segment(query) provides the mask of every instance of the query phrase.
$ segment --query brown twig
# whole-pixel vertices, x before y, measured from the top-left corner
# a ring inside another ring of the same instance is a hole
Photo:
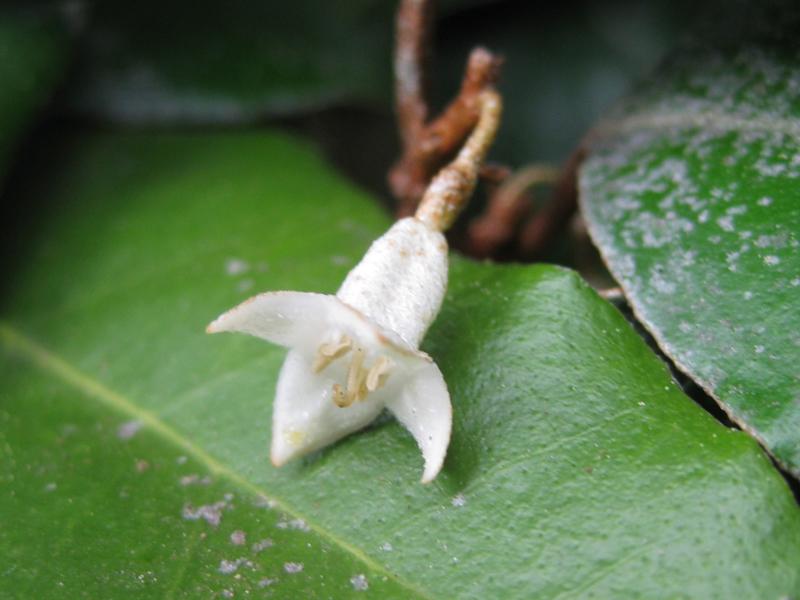
[[[433,10],[432,0],[401,0],[397,18],[395,65],[395,83],[397,117],[403,148],[402,156],[389,173],[390,188],[398,201],[398,217],[413,214],[432,177],[459,148],[478,121],[481,93],[492,86],[497,78],[501,60],[482,47],[474,49],[469,58],[459,94],[435,121],[428,122],[428,109],[425,92],[426,79],[425,75]]]
[[[559,170],[549,165],[530,165],[509,176],[490,196],[485,212],[470,224],[468,231],[468,239],[470,254],[481,258],[493,256],[515,236],[520,224],[532,208],[531,188],[543,184],[551,184],[556,181],[559,175]]]
[[[434,3],[428,0],[405,0],[400,2],[396,19],[396,32],[394,64],[396,107],[399,131],[403,143],[406,148],[416,141],[428,118],[427,93],[427,67],[430,57],[430,40],[432,33],[431,25],[434,15]]]
[[[520,255],[524,258],[535,258],[546,248],[556,235],[569,220],[577,208],[577,172],[587,153],[587,144],[585,139],[575,150],[565,164],[556,182],[549,202],[533,215],[528,222],[523,225],[519,235],[518,248]]]
[[[465,205],[475,188],[484,159],[495,138],[502,114],[502,100],[500,94],[491,87],[483,91],[478,99],[479,119],[467,140],[453,161],[437,173],[426,190],[415,213],[415,217],[435,230],[444,231],[449,229]]]

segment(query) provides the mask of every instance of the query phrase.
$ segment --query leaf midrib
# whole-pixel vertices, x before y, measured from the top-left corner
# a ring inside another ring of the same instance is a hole
[[[166,441],[176,446],[202,464],[216,477],[223,477],[254,495],[266,498],[287,515],[303,520],[314,532],[357,559],[373,570],[391,579],[417,596],[427,600],[435,600],[434,596],[402,578],[371,558],[361,549],[348,543],[293,508],[284,500],[276,497],[220,461],[167,424],[153,413],[137,405],[129,399],[86,374],[26,335],[8,322],[0,321],[0,345],[24,358],[45,373],[60,381],[77,389],[96,401],[136,420]]]

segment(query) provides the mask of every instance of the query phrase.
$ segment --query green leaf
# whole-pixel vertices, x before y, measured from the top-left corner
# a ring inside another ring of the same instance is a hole
[[[21,15],[9,10],[1,10],[0,15],[0,79],[2,86],[0,97],[0,177],[6,173],[12,149],[36,112],[48,99],[66,66],[66,38],[63,27],[50,18],[31,15]]]
[[[404,588],[341,542],[311,529],[262,495],[255,486],[228,473],[227,469],[156,422],[135,420],[143,415],[111,391],[99,386],[42,349],[2,327],[0,337],[56,377],[42,377],[26,361],[4,355],[0,367],[4,388],[0,395],[2,457],[3,515],[13,515],[16,526],[2,528],[0,543],[7,566],[0,588],[3,598],[226,597],[228,592],[250,590],[255,594],[279,593],[279,597],[345,597],[364,580],[376,597],[401,598]],[[130,420],[120,420],[120,412],[129,413]]]
[[[223,8],[217,2],[162,2],[150,0],[134,3],[101,3],[93,7],[83,50],[83,70],[75,84],[71,103],[81,113],[97,114],[127,121],[250,121],[270,113],[292,113],[348,97],[373,99],[388,94],[391,87],[390,53],[392,34],[392,5],[371,0],[322,2],[255,2],[251,0],[228,1]]]
[[[677,54],[638,95],[625,102],[612,119],[599,125],[595,147],[580,176],[580,196],[590,232],[636,313],[667,355],[721,404],[730,417],[757,438],[791,471],[800,475],[800,332],[796,324],[800,308],[800,155],[797,144],[800,137],[800,57],[792,38],[787,40],[756,15],[748,17],[746,32],[731,31],[732,44],[694,45]],[[792,31],[800,21],[797,9],[780,13]]]
[[[571,272],[549,266],[503,267],[453,260],[450,292],[425,347],[442,367],[454,401],[454,431],[445,469],[429,487],[418,483],[422,460],[413,438],[389,418],[299,463],[275,470],[267,460],[272,393],[284,352],[251,337],[203,335],[206,322],[249,294],[263,289],[333,290],[388,222],[374,205],[327,170],[310,149],[280,135],[106,135],[79,139],[40,167],[48,183],[29,194],[50,207],[35,228],[4,303],[0,337],[5,359],[2,399],[4,494],[0,494],[0,513],[16,515],[0,531],[0,552],[20,567],[5,572],[3,588],[41,597],[72,589],[93,598],[113,590],[139,590],[139,597],[191,596],[225,589],[242,596],[264,577],[280,579],[270,589],[279,597],[343,597],[363,575],[373,597],[778,597],[800,593],[800,513],[785,483],[753,439],[719,424],[679,391],[665,368],[617,312]],[[219,526],[183,519],[185,503],[195,508],[219,501],[225,492],[235,495]],[[239,528],[251,540],[272,536],[274,547],[257,554],[231,543],[229,535]],[[242,579],[220,573],[221,560],[252,560],[240,564]],[[211,486],[181,485],[181,475],[212,476]],[[260,495],[277,502],[279,516],[252,505]],[[282,530],[279,524],[302,519],[311,531]],[[304,563],[301,574],[286,573],[284,562]],[[142,430],[125,440],[131,422],[141,421]]]
[[[396,3],[379,0],[348,0],[273,2],[254,0],[230,0],[222,7],[212,0],[160,2],[156,0],[145,0],[134,3],[97,3],[90,7],[80,71],[72,89],[70,104],[78,113],[128,122],[249,122],[271,115],[292,114],[342,101],[390,104],[392,96],[392,52]],[[482,0],[446,0],[441,7],[444,13]]]

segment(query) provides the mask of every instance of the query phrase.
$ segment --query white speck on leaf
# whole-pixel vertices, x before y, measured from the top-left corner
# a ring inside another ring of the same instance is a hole
[[[46,484],[44,488],[45,492],[52,492],[56,490],[58,485],[54,482],[49,482],[51,483]]]
[[[132,438],[139,431],[143,425],[141,421],[137,420],[134,420],[121,424],[117,430],[117,437],[122,440],[128,440]]]
[[[225,263],[225,271],[227,275],[231,276],[235,276],[243,274],[249,271],[250,268],[248,263],[242,259],[234,258],[229,258]]]
[[[236,561],[222,560],[220,563],[218,570],[220,573],[228,575],[233,573],[237,571],[239,566]]]
[[[246,542],[246,535],[244,531],[240,530],[236,530],[230,534],[230,539],[231,543],[235,545],[244,545]]]
[[[263,539],[257,542],[252,545],[252,550],[254,553],[258,553],[264,550],[273,546],[274,544],[272,540],[268,538]]]
[[[293,562],[285,562],[284,565],[284,569],[287,573],[291,574],[295,574],[303,571],[304,567],[303,563]]]
[[[387,542],[385,542],[380,546],[380,550],[381,550],[385,552],[389,552],[393,551],[393,547],[391,543]]]
[[[184,506],[182,512],[183,518],[187,520],[204,520],[209,524],[215,527],[219,525],[222,519],[222,514],[224,510],[230,508],[229,504],[225,499],[212,504],[203,505],[196,508],[189,504]]]
[[[305,532],[311,531],[310,527],[307,524],[304,520],[299,518],[286,521],[280,521],[276,524],[277,528],[282,529],[286,529],[297,530]]]
[[[351,577],[350,582],[354,590],[359,591],[363,591],[367,590],[369,586],[367,578],[364,574],[359,574]]]
[[[264,508],[273,509],[278,504],[274,500],[262,495],[256,497],[253,505],[259,508]]]
[[[455,507],[461,507],[465,506],[466,502],[465,496],[461,492],[451,499],[451,505]]]
[[[780,263],[780,259],[778,256],[772,255],[768,255],[763,258],[763,262],[768,266],[774,266]]]
[[[733,232],[735,228],[733,222],[733,216],[729,215],[725,215],[727,216],[719,217],[716,221],[717,225],[725,231],[729,232]]]

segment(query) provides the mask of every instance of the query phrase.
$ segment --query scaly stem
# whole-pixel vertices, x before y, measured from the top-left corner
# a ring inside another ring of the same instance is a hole
[[[482,92],[479,99],[480,112],[477,124],[455,159],[435,176],[425,192],[416,212],[415,217],[433,229],[444,232],[451,226],[469,198],[475,187],[479,172],[489,148],[494,140],[500,121],[502,110],[502,99],[496,90],[489,88]]]

